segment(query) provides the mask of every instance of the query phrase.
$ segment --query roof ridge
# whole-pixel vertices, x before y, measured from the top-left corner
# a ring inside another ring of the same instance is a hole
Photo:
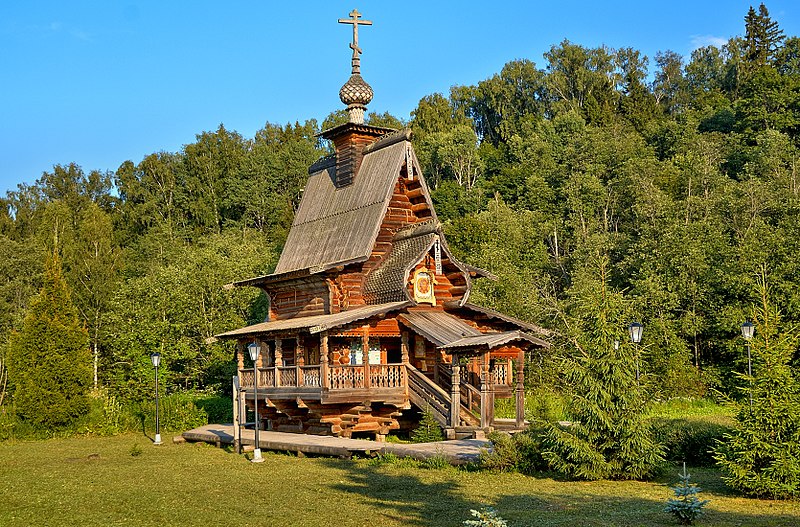
[[[402,141],[410,141],[412,137],[412,132],[410,128],[405,128],[403,129],[388,133],[382,136],[372,143],[364,147],[363,152],[364,155],[374,152]]]

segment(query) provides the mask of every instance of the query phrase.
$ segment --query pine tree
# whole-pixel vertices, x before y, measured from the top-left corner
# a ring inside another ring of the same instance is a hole
[[[35,425],[50,429],[66,425],[88,410],[88,391],[91,379],[90,360],[87,331],[80,324],[78,313],[71,301],[67,285],[63,277],[59,258],[55,254],[46,266],[43,285],[39,293],[30,303],[20,331],[11,333],[8,346],[8,371],[10,383],[13,387],[13,400],[17,415]]]
[[[546,422],[543,438],[543,457],[552,469],[570,478],[591,480],[600,479],[636,479],[648,477],[663,460],[662,448],[656,442],[645,416],[647,399],[636,375],[636,349],[625,340],[626,320],[629,320],[627,304],[620,293],[612,291],[607,283],[608,258],[603,258],[599,266],[599,277],[580,277],[572,290],[572,305],[566,320],[575,354],[567,359],[566,378],[572,389],[568,411],[571,422],[566,427]]]
[[[785,36],[778,23],[771,19],[766,7],[763,3],[759,5],[758,14],[751,5],[745,19],[745,58],[752,66],[757,67],[763,66],[774,59],[779,50]]]
[[[416,443],[420,443],[435,442],[444,440],[441,428],[437,422],[430,407],[426,407],[422,414],[422,418],[418,427],[411,433],[411,440]]]
[[[800,384],[792,371],[791,362],[798,343],[798,328],[782,329],[780,312],[770,301],[766,281],[763,277],[760,283],[761,304],[754,314],[755,331],[751,348],[753,376],[741,375],[742,388],[747,394],[739,408],[736,427],[717,448],[715,459],[726,474],[723,478],[730,486],[750,496],[777,499],[800,498]]]

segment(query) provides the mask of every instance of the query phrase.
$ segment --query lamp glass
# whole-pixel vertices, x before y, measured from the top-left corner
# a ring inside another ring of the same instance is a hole
[[[748,340],[752,339],[754,332],[754,324],[748,320],[748,321],[744,322],[741,327],[742,335],[744,339]]]
[[[160,354],[159,352],[155,352],[150,355],[151,361],[154,367],[158,368],[160,364]]]
[[[641,342],[643,331],[643,325],[638,322],[632,322],[629,326],[629,332],[631,340],[633,343],[637,344]]]
[[[251,359],[254,363],[257,360],[260,352],[260,346],[257,342],[253,342],[249,344],[248,343],[247,348]]]

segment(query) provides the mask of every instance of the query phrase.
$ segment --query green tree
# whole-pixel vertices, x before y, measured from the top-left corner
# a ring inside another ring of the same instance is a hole
[[[90,359],[87,332],[81,325],[77,310],[72,303],[69,290],[63,277],[59,258],[55,255],[47,264],[42,289],[30,303],[20,331],[12,332],[8,345],[8,370],[16,412],[22,418],[38,426],[49,429],[66,425],[86,412],[88,405],[88,392],[91,381]]]
[[[777,499],[796,498],[800,496],[800,384],[791,366],[800,335],[796,327],[783,327],[780,312],[771,301],[765,278],[761,277],[759,285],[761,299],[760,304],[754,311],[755,336],[752,340],[753,375],[739,375],[741,390],[746,394],[739,406],[735,428],[717,448],[715,459],[726,474],[723,478],[729,485],[749,496]]]
[[[636,349],[626,338],[626,326],[631,314],[626,300],[608,286],[608,259],[602,255],[595,258],[595,272],[579,277],[571,290],[563,320],[571,354],[564,360],[569,394],[568,414],[571,422],[565,426],[553,423],[543,423],[543,457],[552,469],[568,477],[587,480],[606,479],[638,479],[648,477],[663,460],[662,448],[657,444],[645,415],[647,400],[636,374]]]
[[[765,65],[774,59],[778,53],[782,42],[785,36],[778,23],[771,18],[765,5],[761,2],[757,13],[751,5],[744,19],[745,23],[744,56],[752,68],[758,68]]]

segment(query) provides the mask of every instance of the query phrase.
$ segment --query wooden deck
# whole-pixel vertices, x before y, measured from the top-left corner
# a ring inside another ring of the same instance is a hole
[[[446,457],[451,464],[456,465],[477,461],[481,450],[490,447],[490,443],[484,440],[470,439],[414,444],[401,444],[342,438],[330,436],[320,436],[270,431],[259,431],[259,445],[262,450],[285,451],[307,454],[347,458],[357,455],[365,455],[391,452],[400,457],[410,457],[421,460],[440,455]],[[213,443],[219,446],[233,444],[233,424],[209,424],[183,433],[182,437],[189,441]],[[242,429],[242,442],[246,445],[254,445],[254,429]]]

